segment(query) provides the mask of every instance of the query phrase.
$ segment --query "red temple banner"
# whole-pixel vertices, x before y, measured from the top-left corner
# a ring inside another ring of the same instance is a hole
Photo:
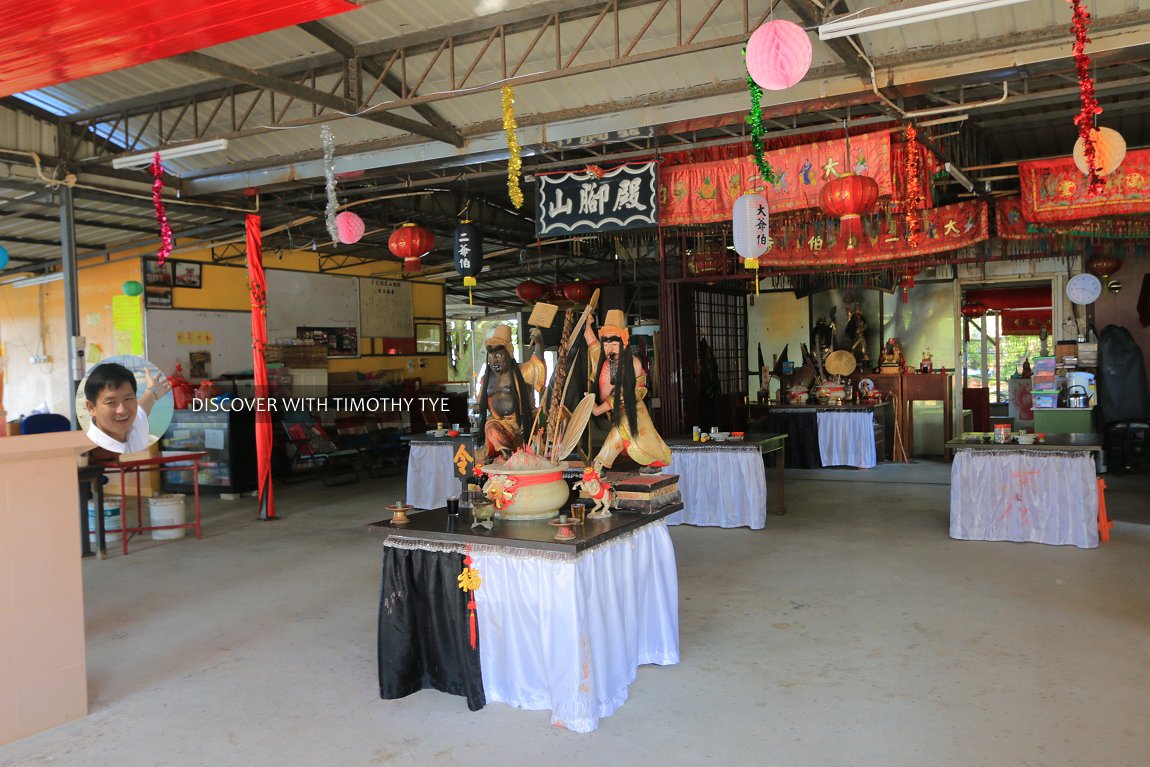
[[[870,176],[878,183],[880,198],[892,195],[891,149],[890,132],[884,131],[851,137],[851,168],[845,168],[845,143],[843,139],[798,145],[768,152],[766,158],[774,169],[776,182],[765,186],[751,156],[719,161],[672,166],[661,171],[659,182],[659,225],[664,226],[696,225],[730,220],[734,201],[745,193],[759,193],[767,197],[771,215],[785,211],[818,207],[819,193],[827,181],[849,172]]]
[[[1077,168],[1071,158],[1023,162],[1019,164],[1023,218],[1028,222],[1062,222],[1096,217],[1150,212],[1150,149],[1128,151],[1119,169],[1102,179],[1104,184],[1102,195],[1092,196],[1087,195],[1087,178]]]
[[[771,221],[771,247],[759,261],[764,269],[819,268],[864,265],[882,265],[921,256],[940,253],[971,246],[989,239],[989,209],[985,202],[973,200],[922,211],[922,225],[917,246],[911,246],[906,239],[905,219],[900,215],[864,217],[864,237],[857,247],[848,250],[838,239],[838,222],[827,219],[788,220],[784,217]]]
[[[1021,197],[1004,197],[996,199],[995,203],[996,211],[996,233],[999,238],[1009,240],[1024,240],[1035,239],[1036,235],[1030,232],[1028,223],[1023,214]]]
[[[251,303],[251,319],[254,381],[256,397],[266,398],[270,395],[265,352],[267,343],[266,322],[266,279],[262,263],[262,236],[260,215],[248,214],[245,221],[248,275]],[[259,518],[263,520],[275,518],[274,499],[271,466],[271,457],[273,445],[273,427],[270,413],[259,407],[256,413],[256,440]]]

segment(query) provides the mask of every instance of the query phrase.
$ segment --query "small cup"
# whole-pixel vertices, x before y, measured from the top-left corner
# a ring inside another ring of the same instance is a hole
[[[571,511],[574,521],[578,523],[582,523],[585,521],[586,505],[582,503],[575,503],[571,505]]]
[[[451,516],[458,516],[460,507],[460,500],[458,496],[451,496],[446,499],[446,503],[448,514]]]
[[[454,423],[456,424],[452,424],[452,430],[459,431],[460,431],[461,427],[462,426],[458,423]]]
[[[571,520],[570,521],[570,516],[566,511],[560,512],[559,517],[559,522],[562,524],[569,524]]]

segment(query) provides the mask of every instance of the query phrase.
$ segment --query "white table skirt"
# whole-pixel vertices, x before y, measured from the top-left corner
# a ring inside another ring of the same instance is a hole
[[[451,442],[434,443],[422,442],[411,442],[407,470],[406,503],[420,509],[432,509],[446,506],[446,497],[460,494],[461,484],[452,461],[453,455]]]
[[[860,412],[821,412],[817,412],[817,423],[820,455],[823,467],[840,466],[852,466],[858,468],[873,468],[876,464],[874,421],[874,413],[870,411]]]
[[[953,539],[1028,542],[1093,548],[1099,545],[1097,486],[1093,453],[1006,450],[1000,451],[958,449],[952,467],[950,510],[950,534]]]
[[[627,700],[629,687],[640,664],[674,665],[679,662],[677,570],[674,551],[666,525],[661,519],[574,557],[519,550],[508,553],[472,552],[483,583],[476,596],[484,693],[488,702],[498,701],[521,709],[552,711],[551,722],[576,732],[591,732]]]
[[[678,474],[678,484],[684,508],[667,518],[667,524],[687,524],[728,528],[747,526],[753,529],[763,529],[766,521],[767,494],[764,463],[760,451],[749,446],[739,449],[719,448],[671,447],[672,463],[664,472]]]

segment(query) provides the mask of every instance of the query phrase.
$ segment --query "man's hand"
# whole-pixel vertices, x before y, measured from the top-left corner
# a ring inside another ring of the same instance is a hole
[[[154,399],[158,400],[172,390],[169,382],[166,377],[161,373],[158,378],[154,378],[149,370],[145,368],[145,381],[148,392],[153,395]]]
[[[540,328],[532,326],[529,332],[529,339],[533,344],[542,342],[542,334]]]

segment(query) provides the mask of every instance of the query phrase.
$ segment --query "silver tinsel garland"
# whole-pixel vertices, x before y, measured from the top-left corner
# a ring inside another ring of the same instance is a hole
[[[339,242],[338,230],[336,219],[338,208],[338,203],[336,191],[335,163],[334,154],[334,138],[329,126],[325,124],[321,126],[321,139],[324,151],[324,169],[326,184],[327,203],[325,213],[325,223],[333,244]]]

